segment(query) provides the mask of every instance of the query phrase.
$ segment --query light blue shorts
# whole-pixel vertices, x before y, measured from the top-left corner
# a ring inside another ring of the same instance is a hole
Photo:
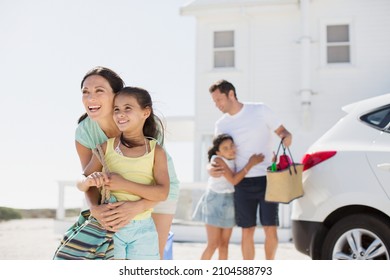
[[[207,190],[205,194],[201,198],[197,205],[193,215],[193,220],[197,221],[201,221],[209,225],[222,228],[231,228],[235,226],[234,199],[234,193],[217,193],[210,190]]]
[[[160,260],[159,252],[158,235],[152,218],[148,218],[143,220],[134,220],[114,234],[113,240],[114,242],[114,258],[117,259],[146,260]]]

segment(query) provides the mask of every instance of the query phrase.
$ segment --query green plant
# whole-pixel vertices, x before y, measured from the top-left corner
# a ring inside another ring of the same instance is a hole
[[[5,221],[13,219],[21,219],[22,217],[21,213],[18,211],[14,209],[5,207],[0,207],[0,221]]]

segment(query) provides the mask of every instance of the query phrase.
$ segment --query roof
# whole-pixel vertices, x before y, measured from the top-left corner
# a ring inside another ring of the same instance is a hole
[[[276,5],[293,4],[297,4],[300,0],[195,0],[190,2],[181,8],[181,14],[192,14],[194,13],[212,9],[231,8],[253,7],[257,6]]]

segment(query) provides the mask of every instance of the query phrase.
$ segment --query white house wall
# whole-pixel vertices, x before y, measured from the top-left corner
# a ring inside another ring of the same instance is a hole
[[[365,0],[346,0],[342,1],[332,0],[322,1],[311,1],[311,31],[314,42],[312,48],[312,78],[313,90],[317,93],[312,99],[313,123],[317,128],[310,136],[311,140],[315,139],[327,129],[334,124],[336,120],[343,116],[340,106],[365,98],[390,92],[390,81],[387,74],[390,70],[390,54],[388,50],[390,46],[390,1],[384,0],[369,1]],[[351,65],[326,65],[323,61],[325,53],[324,45],[326,24],[337,24],[339,23],[349,23],[352,46],[351,50],[352,60]]]
[[[197,37],[195,119],[195,180],[205,180],[206,148],[210,143],[215,121],[221,114],[215,107],[208,92],[209,85],[221,78],[231,81],[236,87],[238,98],[242,101],[260,101],[269,104],[281,117],[285,125],[294,135],[292,148],[298,161],[311,143],[333,125],[343,114],[341,107],[346,104],[372,96],[390,92],[390,51],[390,0],[307,0],[309,4],[309,17],[311,44],[310,48],[311,90],[314,94],[310,98],[311,104],[305,125],[300,93],[301,87],[301,45],[299,41],[302,35],[300,1],[277,1],[282,5],[272,5],[260,0],[258,5],[240,5],[239,1],[230,1],[227,9],[221,4],[218,10],[215,5],[205,10],[198,9],[193,13],[197,18]],[[325,32],[326,24],[350,24],[350,32],[352,63],[345,65],[327,65],[324,60],[325,56]],[[235,43],[236,67],[232,69],[213,69],[213,31],[235,30]],[[232,7],[232,2],[236,2],[236,6]]]

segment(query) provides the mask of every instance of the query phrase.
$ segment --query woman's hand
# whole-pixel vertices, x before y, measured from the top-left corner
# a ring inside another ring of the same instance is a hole
[[[111,210],[111,208],[109,204],[102,204],[100,205],[95,205],[90,207],[91,214],[105,229],[109,230],[114,231],[110,226],[107,221],[106,216],[107,216],[107,212]]]
[[[102,187],[103,186],[109,181],[109,176],[107,173],[103,172],[93,172],[93,173],[86,177],[84,181],[85,183],[83,184],[86,184],[90,186]]]
[[[92,215],[97,219],[102,226],[108,230],[116,232],[121,228],[129,223],[135,216],[152,207],[155,203],[146,204],[144,200],[140,200],[138,201],[123,201],[106,204],[95,206],[91,210]]]
[[[85,178],[83,179],[79,181],[78,181],[76,185],[79,190],[83,192],[87,192],[90,188],[92,186],[93,186],[91,181],[87,178]]]

